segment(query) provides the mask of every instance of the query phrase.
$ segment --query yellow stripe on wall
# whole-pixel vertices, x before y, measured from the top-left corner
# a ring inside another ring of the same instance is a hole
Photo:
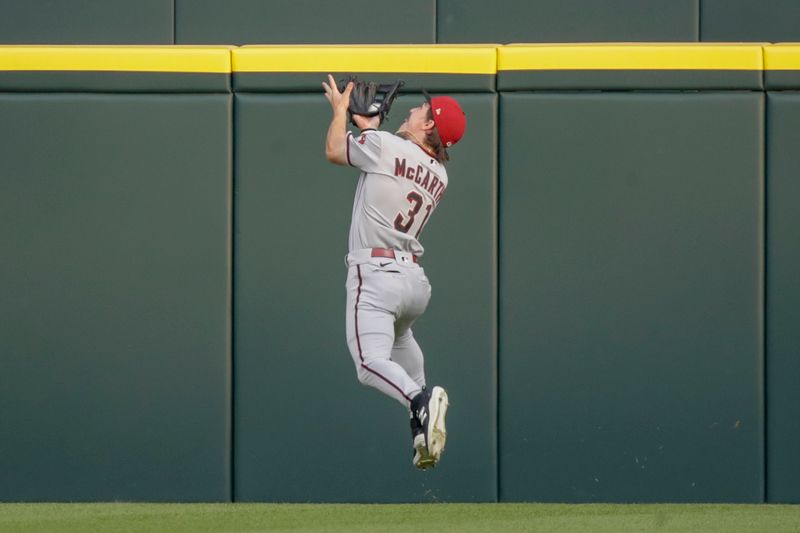
[[[800,70],[800,43],[781,43],[783,44],[770,45],[764,46],[764,66],[765,70]]]
[[[233,72],[377,72],[443,74],[495,74],[497,54],[495,45],[426,45],[314,46],[246,46],[233,51]]]
[[[753,44],[641,43],[612,43],[608,44],[578,43],[572,44],[524,44],[503,46],[488,44],[428,45],[326,45],[213,46],[0,46],[0,71],[105,71],[215,73],[246,72],[375,72],[441,74],[474,74],[493,75],[498,71],[537,70],[800,70],[800,43],[769,45]]]
[[[230,50],[234,47],[174,46],[153,47],[146,46],[0,46],[0,71],[97,71],[154,72],[215,73],[231,73]]]
[[[575,44],[509,45],[498,49],[498,71],[529,70],[763,70],[763,52],[760,44],[654,44],[626,44]]]

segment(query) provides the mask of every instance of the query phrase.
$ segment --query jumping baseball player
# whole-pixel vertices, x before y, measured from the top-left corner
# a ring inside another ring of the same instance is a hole
[[[447,149],[460,140],[466,128],[466,116],[455,99],[444,96],[431,97],[425,92],[425,102],[412,109],[395,134],[377,130],[384,114],[369,117],[352,113],[352,120],[361,131],[357,134],[347,131],[346,126],[354,83],[350,81],[341,92],[331,75],[322,85],[333,112],[326,139],[325,155],[331,163],[356,167],[361,171],[355,195],[349,238],[346,321],[347,342],[361,383],[377,388],[409,409],[413,443],[413,464],[421,470],[436,466],[444,449],[446,438],[445,417],[448,406],[447,392],[440,386],[426,387],[423,354],[412,333],[411,326],[425,311],[432,289],[420,263],[424,250],[418,238],[446,192],[449,180],[443,163],[449,159]]]

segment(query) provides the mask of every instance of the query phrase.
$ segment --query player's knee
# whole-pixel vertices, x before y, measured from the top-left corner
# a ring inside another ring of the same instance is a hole
[[[365,363],[360,363],[357,367],[357,377],[359,382],[364,385],[369,385],[370,381],[371,373]]]
[[[357,364],[357,374],[359,382],[363,384],[363,385],[374,386],[375,380],[377,374],[376,370],[372,368],[372,363],[377,361],[370,358],[366,358]]]

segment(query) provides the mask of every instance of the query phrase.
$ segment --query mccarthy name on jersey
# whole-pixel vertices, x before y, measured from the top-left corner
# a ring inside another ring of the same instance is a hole
[[[364,130],[358,137],[348,133],[347,144],[347,160],[350,165],[359,168],[362,172],[356,192],[350,236],[350,248],[386,247],[422,255],[423,249],[418,240],[433,211],[438,205],[446,192],[448,181],[446,169],[432,155],[414,143],[391,133],[373,130]]]
[[[444,182],[435,174],[428,169],[419,164],[415,166],[409,165],[406,158],[395,157],[394,175],[411,180],[429,193],[437,205],[440,201],[446,188]]]

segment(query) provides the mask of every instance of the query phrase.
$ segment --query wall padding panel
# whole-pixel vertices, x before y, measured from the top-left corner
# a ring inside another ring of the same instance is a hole
[[[698,0],[531,0],[524,2],[516,0],[499,0],[492,2],[477,0],[438,0],[437,5],[437,43],[575,42],[698,41]]]
[[[388,0],[376,0],[367,4],[358,0],[344,0],[337,2],[299,2],[290,0],[175,0],[176,18],[176,44],[305,44],[318,43],[331,44],[354,43],[360,44],[379,43],[435,43],[435,0],[409,0],[399,3]]]
[[[701,0],[700,18],[701,22],[700,40],[705,41],[736,42],[748,41],[765,42],[800,41],[800,4],[795,0]]]
[[[450,183],[446,198],[427,225],[423,240],[426,250],[422,263],[433,286],[433,298],[426,313],[414,326],[415,335],[425,353],[428,385],[441,384],[448,388],[452,404],[448,416],[449,445],[440,465],[433,471],[419,472],[411,466],[411,440],[407,411],[394,400],[359,384],[345,338],[345,292],[347,239],[358,170],[330,165],[324,157],[324,142],[331,111],[321,92],[295,95],[237,94],[235,109],[236,136],[235,243],[235,498],[240,501],[328,501],[335,502],[492,501],[496,500],[495,397],[495,151],[496,96],[491,94],[457,94],[470,120],[465,139],[451,150]],[[395,102],[390,128],[396,128],[411,108],[421,103],[422,95],[404,94]]]
[[[797,328],[800,323],[800,248],[800,218],[796,202],[800,196],[800,181],[796,170],[800,167],[800,156],[797,151],[797,133],[800,129],[800,92],[769,92],[767,111],[768,136],[767,217],[767,294],[766,330],[767,338],[767,480],[767,499],[771,502],[800,503],[800,486],[797,481],[800,474],[800,459],[797,452],[800,447],[800,394],[796,379],[800,373],[800,335]]]
[[[0,0],[0,43],[5,44],[173,44],[173,0]]]
[[[0,94],[0,230],[2,297],[0,301],[0,418],[4,427],[0,445],[0,501],[226,501],[230,499],[230,133],[231,95],[120,94]]]
[[[503,501],[760,501],[763,493],[763,435],[761,297],[763,95],[759,93],[617,94],[550,94],[518,93],[501,96],[500,131],[500,274],[499,431],[500,496]]]

